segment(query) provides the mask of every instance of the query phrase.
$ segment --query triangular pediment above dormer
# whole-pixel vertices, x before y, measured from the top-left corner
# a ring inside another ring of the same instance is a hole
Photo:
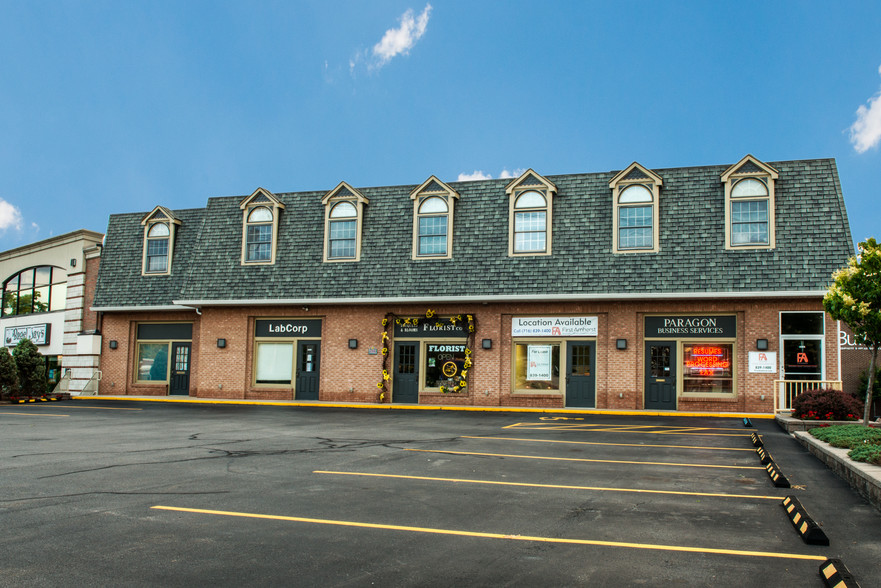
[[[727,169],[721,176],[721,180],[723,183],[728,181],[731,176],[767,176],[775,180],[779,177],[776,169],[748,154],[737,163]]]
[[[240,204],[240,208],[244,210],[250,206],[260,205],[283,209],[285,207],[278,198],[271,192],[261,187],[256,189],[252,194],[244,199]]]
[[[181,222],[173,213],[170,209],[162,206],[157,206],[141,220],[141,224],[145,225],[149,222],[153,222],[170,221],[176,224],[181,224]]]
[[[651,183],[659,186],[663,186],[663,179],[657,174],[646,168],[637,162],[634,162],[626,168],[614,176],[609,183],[609,187],[612,188],[619,184],[640,183]]]
[[[516,190],[526,188],[533,188],[544,189],[552,193],[556,193],[556,186],[551,182],[530,168],[506,186],[506,193],[510,195]]]
[[[321,202],[325,205],[333,199],[352,199],[365,204],[369,204],[369,200],[357,190],[344,181],[342,181],[332,190],[326,193],[322,198]]]
[[[459,198],[459,194],[445,183],[438,179],[436,176],[433,175],[410,193],[410,198],[415,199],[423,195],[446,195],[453,198]]]

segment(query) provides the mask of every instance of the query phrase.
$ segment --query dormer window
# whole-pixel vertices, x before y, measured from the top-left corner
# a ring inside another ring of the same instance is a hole
[[[171,273],[171,262],[173,258],[174,238],[176,229],[180,222],[169,209],[159,206],[146,216],[141,223],[144,227],[144,238],[142,268],[142,275],[167,275]]]
[[[432,175],[428,180],[412,192],[410,196],[414,203],[413,259],[447,259],[452,257],[453,214],[455,202],[459,197],[458,193]]]
[[[509,256],[528,255],[549,255],[552,250],[552,204],[556,186],[532,170],[528,170],[506,188],[509,198]]]
[[[278,238],[279,216],[284,206],[274,194],[262,188],[258,188],[252,195],[242,201],[240,208],[243,212],[242,264],[271,264],[275,262]]]
[[[614,225],[613,230],[613,253],[623,253],[657,252],[659,248],[659,204],[660,189],[663,184],[663,178],[635,162],[612,178],[609,185],[613,194]]]
[[[779,173],[775,169],[747,154],[740,162],[726,170],[721,177],[725,192],[725,249],[742,249],[771,248],[775,247],[774,224],[774,203],[775,183]]]
[[[325,232],[324,261],[335,262],[356,261],[360,260],[362,223],[364,207],[369,201],[356,190],[343,181],[335,189],[327,193],[322,199],[326,211],[325,218]]]

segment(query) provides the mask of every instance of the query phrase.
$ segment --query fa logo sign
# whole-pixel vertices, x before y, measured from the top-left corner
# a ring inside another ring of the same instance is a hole
[[[768,359],[766,354],[764,353],[759,353],[758,357],[760,361],[767,361]]]
[[[808,363],[808,359],[807,354],[803,352],[799,352],[797,355],[797,363],[801,364],[802,363]]]
[[[561,335],[561,331],[559,327],[552,327],[552,335],[562,336]]]

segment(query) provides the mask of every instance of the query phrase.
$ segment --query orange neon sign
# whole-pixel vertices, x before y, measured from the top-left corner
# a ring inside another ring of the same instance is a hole
[[[691,357],[684,363],[685,367],[693,370],[697,370],[697,374],[703,376],[711,376],[719,371],[728,370],[731,365],[730,360],[723,359],[726,354],[724,349],[720,347],[704,346],[696,346],[691,349]]]

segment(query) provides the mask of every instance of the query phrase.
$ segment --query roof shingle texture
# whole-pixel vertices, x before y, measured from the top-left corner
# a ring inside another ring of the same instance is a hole
[[[728,165],[654,170],[665,181],[660,193],[660,251],[656,253],[612,254],[612,194],[608,184],[616,172],[546,176],[558,189],[553,201],[552,255],[508,257],[508,196],[504,191],[510,179],[449,183],[460,195],[454,211],[452,260],[412,260],[413,204],[410,195],[417,185],[357,189],[370,201],[364,208],[361,260],[357,262],[322,262],[324,231],[324,192],[276,193],[285,208],[280,215],[277,257],[273,265],[241,265],[242,197],[210,198],[205,209],[173,211],[179,220],[170,277],[141,276],[144,213],[110,216],[94,307],[158,306],[171,304],[173,300],[204,301],[352,298],[385,298],[526,295],[540,298],[548,295],[787,291],[824,290],[834,270],[844,265],[854,251],[834,159],[770,163],[780,172],[776,185],[776,247],[771,250],[724,250],[724,192],[720,177]]]

